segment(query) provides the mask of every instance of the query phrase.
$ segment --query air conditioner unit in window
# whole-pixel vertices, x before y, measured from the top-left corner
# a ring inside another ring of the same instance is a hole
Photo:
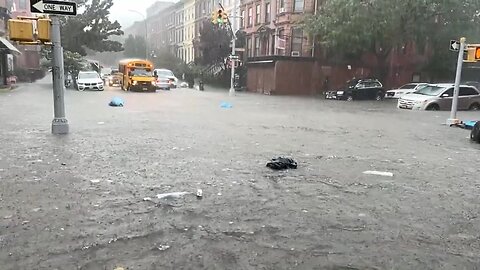
[[[291,54],[291,56],[298,57],[300,56],[300,52],[298,51],[292,51]]]
[[[284,13],[285,12],[285,8],[283,7],[279,9],[279,13]]]

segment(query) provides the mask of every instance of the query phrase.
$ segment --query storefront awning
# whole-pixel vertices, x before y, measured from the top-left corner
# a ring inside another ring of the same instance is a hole
[[[9,41],[2,37],[0,37],[0,46],[5,47],[12,53],[21,54],[21,52],[12,44]]]

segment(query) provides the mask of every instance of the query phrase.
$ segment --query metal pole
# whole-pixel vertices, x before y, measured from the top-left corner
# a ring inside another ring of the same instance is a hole
[[[147,19],[145,15],[144,19],[145,17],[145,48],[146,46],[145,51],[146,49],[145,54],[145,59],[148,60],[148,30]]]
[[[232,46],[231,44],[232,49],[231,56],[235,56],[236,52],[235,45],[236,37],[235,32],[236,34],[237,24],[237,14],[236,16],[237,8],[237,1],[239,0],[234,0],[233,2],[232,15],[233,21],[231,26],[232,28]],[[232,57],[231,62],[231,84],[229,92],[230,97],[235,95],[234,81],[235,83],[235,64],[237,60]]]
[[[60,24],[59,20],[57,16],[51,16],[52,26],[52,31],[51,38],[53,46],[52,72],[53,80],[54,108],[54,118],[52,122],[52,134],[68,134],[69,130],[69,126],[68,121],[65,116],[65,109],[64,96],[65,92],[64,81],[64,72],[63,49],[61,46],[61,37]]]
[[[456,119],[457,115],[458,99],[459,95],[459,91],[461,79],[462,70],[463,62],[463,57],[465,49],[466,43],[466,38],[462,37],[460,40],[460,48],[458,52],[457,67],[455,81],[454,90],[454,94],[453,98],[451,111],[449,120],[448,118],[446,124],[450,126],[451,125],[458,123],[459,121],[460,120]]]

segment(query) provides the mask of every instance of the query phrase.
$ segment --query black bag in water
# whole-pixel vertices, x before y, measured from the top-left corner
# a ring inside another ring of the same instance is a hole
[[[280,170],[293,169],[297,169],[297,162],[290,158],[279,157],[274,159],[273,159],[269,162],[265,166],[274,170]]]

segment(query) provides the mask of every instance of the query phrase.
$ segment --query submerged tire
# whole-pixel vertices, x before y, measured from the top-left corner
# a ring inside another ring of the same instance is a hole
[[[470,136],[471,140],[475,142],[480,143],[480,121],[478,122],[476,122],[472,130],[471,129],[471,134]]]

